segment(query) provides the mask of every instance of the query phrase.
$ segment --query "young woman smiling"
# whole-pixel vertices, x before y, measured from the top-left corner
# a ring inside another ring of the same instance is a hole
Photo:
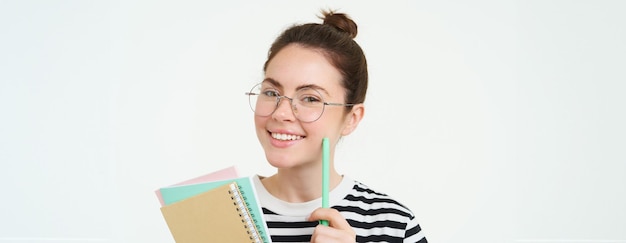
[[[335,148],[341,137],[349,135],[356,129],[365,112],[364,102],[367,90],[368,76],[366,59],[361,48],[353,39],[357,34],[357,25],[345,14],[328,11],[322,13],[323,24],[312,23],[292,26],[283,32],[271,46],[264,67],[265,78],[247,93],[253,110],[257,136],[269,163],[278,170],[275,174],[267,177],[255,176],[255,184],[273,242],[427,242],[413,213],[407,208],[390,197],[346,176],[339,173],[334,166]],[[330,208],[321,208],[322,184],[322,138],[328,138],[330,142]],[[329,226],[318,225],[318,220],[328,220]]]

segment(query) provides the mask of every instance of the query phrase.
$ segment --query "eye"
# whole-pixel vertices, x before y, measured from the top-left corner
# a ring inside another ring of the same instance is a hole
[[[276,97],[281,95],[275,90],[269,89],[265,89],[267,90],[264,90],[260,93],[264,96],[271,97]]]
[[[301,96],[301,98],[300,98],[303,103],[312,103],[310,104],[320,103],[321,101],[320,99],[314,96],[306,95],[305,96]]]
[[[320,93],[314,89],[312,89],[306,88],[308,89],[303,89],[299,91],[297,95],[297,99],[302,105],[309,106],[316,106],[320,105],[324,102]]]

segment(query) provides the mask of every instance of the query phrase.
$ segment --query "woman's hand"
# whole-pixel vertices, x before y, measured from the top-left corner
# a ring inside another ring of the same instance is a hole
[[[336,209],[328,208],[318,208],[312,212],[308,219],[310,221],[326,220],[329,222],[329,226],[319,225],[314,230],[311,240],[312,243],[317,242],[322,242],[326,243],[331,242],[347,242],[354,243],[356,238],[356,233],[342,215]]]

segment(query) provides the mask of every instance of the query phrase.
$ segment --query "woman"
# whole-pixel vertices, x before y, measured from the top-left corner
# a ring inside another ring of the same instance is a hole
[[[256,176],[255,182],[272,240],[279,242],[426,242],[420,227],[411,211],[386,195],[372,190],[363,184],[337,172],[334,167],[334,150],[341,137],[353,132],[363,117],[368,78],[366,60],[361,48],[353,39],[357,33],[357,26],[346,14],[323,12],[323,24],[312,23],[294,26],[283,32],[271,46],[264,68],[265,79],[248,93],[255,116],[255,125],[258,138],[265,152],[267,161],[277,169],[277,173],[268,177]],[[330,208],[321,208],[322,180],[322,138],[328,138],[330,142]],[[328,220],[329,226],[318,225],[318,220]]]

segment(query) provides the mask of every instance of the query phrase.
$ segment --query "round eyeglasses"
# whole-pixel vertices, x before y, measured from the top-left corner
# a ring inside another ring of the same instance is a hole
[[[264,83],[259,83],[253,87],[250,91],[245,93],[249,98],[249,103],[251,108],[255,115],[264,117],[269,116],[276,110],[283,98],[289,101],[294,115],[296,118],[302,122],[313,122],[319,119],[323,113],[326,106],[341,106],[348,107],[356,105],[354,104],[332,103],[324,102],[323,97],[318,90],[311,88],[302,88],[297,90],[293,98],[281,95],[278,90],[270,85],[264,85]]]

